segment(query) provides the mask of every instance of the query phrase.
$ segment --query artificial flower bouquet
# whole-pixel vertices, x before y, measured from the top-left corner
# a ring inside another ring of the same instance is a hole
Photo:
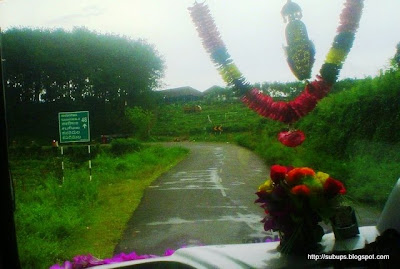
[[[261,203],[261,207],[265,210],[266,216],[263,220],[265,230],[278,231],[280,236],[280,244],[279,248],[282,253],[303,253],[311,251],[317,251],[324,232],[323,228],[318,224],[322,221],[328,223],[335,214],[335,210],[339,204],[339,197],[346,192],[343,183],[322,172],[315,172],[313,169],[305,167],[296,168],[277,165],[273,165],[271,168],[270,178],[260,186],[256,194],[258,195],[257,203]]]

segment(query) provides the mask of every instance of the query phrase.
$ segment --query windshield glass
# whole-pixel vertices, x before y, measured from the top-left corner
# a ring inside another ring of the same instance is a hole
[[[398,100],[400,88],[400,37],[398,33],[400,2],[394,0],[372,1],[351,0],[335,1],[302,0],[292,1],[195,1],[169,0],[105,1],[3,0],[0,4],[1,48],[7,122],[9,162],[15,195],[15,220],[19,257],[23,268],[48,268],[79,255],[92,255],[101,260],[123,253],[137,253],[126,258],[170,255],[177,249],[196,246],[274,242],[293,231],[282,228],[290,224],[304,222],[306,212],[315,212],[322,234],[333,233],[338,205],[352,208],[359,227],[376,225],[385,203],[400,174],[400,108]],[[291,216],[285,221],[275,219],[277,215]]]

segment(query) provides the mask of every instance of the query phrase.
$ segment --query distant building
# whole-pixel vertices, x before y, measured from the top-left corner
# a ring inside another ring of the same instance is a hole
[[[203,96],[203,93],[191,87],[187,86],[186,87],[182,87],[163,90],[157,92],[161,97],[162,100],[167,103],[184,102],[184,103],[194,101],[200,100]]]

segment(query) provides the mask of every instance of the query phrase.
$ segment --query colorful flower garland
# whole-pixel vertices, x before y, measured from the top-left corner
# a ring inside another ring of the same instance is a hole
[[[203,3],[199,3],[195,2],[194,6],[189,8],[190,14],[195,25],[198,33],[202,41],[203,46],[210,56],[212,61],[216,66],[221,76],[226,83],[231,86],[235,86],[239,90],[242,95],[251,89],[251,85],[247,82],[231,58],[225,45],[221,38],[220,34],[214,21],[210,13],[208,6]]]
[[[250,108],[262,116],[286,123],[293,123],[313,110],[316,106],[318,101],[326,96],[337,79],[343,64],[353,44],[355,34],[358,28],[363,6],[363,0],[346,0],[344,7],[340,16],[340,23],[337,29],[337,34],[322,66],[320,70],[320,75],[313,81],[306,84],[302,93],[293,100],[288,102],[276,101],[271,97],[262,93],[256,88],[252,89],[251,85],[247,82],[232,60],[221,38],[218,30],[207,6],[203,3],[195,3],[189,10],[205,49],[210,55],[212,60],[216,65],[222,77],[227,84],[236,86],[244,96],[242,97],[242,101]]]

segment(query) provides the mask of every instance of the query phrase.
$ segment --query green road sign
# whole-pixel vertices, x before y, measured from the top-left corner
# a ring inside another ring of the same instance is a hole
[[[77,111],[75,112],[62,112],[58,113],[59,123],[60,143],[79,142],[90,142],[89,111]]]

